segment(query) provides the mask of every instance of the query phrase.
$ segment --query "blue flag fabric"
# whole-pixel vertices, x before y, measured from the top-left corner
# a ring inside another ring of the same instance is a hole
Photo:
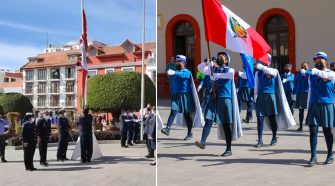
[[[242,53],[240,53],[240,55],[242,59],[245,70],[245,71],[247,77],[248,83],[251,88],[254,88],[254,83],[255,85],[254,78],[254,61],[252,57]]]

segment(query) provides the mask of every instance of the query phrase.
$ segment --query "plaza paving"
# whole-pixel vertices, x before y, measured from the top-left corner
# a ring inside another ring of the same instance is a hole
[[[154,186],[156,182],[156,167],[149,165],[153,161],[143,157],[147,154],[145,144],[137,145],[133,147],[126,149],[120,147],[119,143],[115,144],[101,144],[100,146],[104,157],[103,157],[88,164],[82,164],[77,161],[56,162],[56,147],[48,147],[48,153],[49,167],[46,168],[39,165],[39,154],[36,148],[34,165],[39,170],[32,172],[25,171],[23,160],[23,150],[17,150],[7,149],[6,156],[8,163],[0,163],[0,185],[3,186],[7,185],[26,186],[50,186],[54,185],[69,186],[78,185],[82,186],[91,185],[107,186],[116,185],[139,185]],[[72,155],[74,147],[73,145],[69,147],[68,156]]]
[[[216,139],[216,127],[213,128],[208,139],[208,143],[205,150],[200,149],[194,145],[195,140],[200,140],[202,129],[194,129],[193,133],[194,137],[190,142],[182,140],[186,134],[186,129],[178,128],[174,126],[169,137],[158,132],[159,159],[158,160],[158,182],[160,186],[171,185],[195,186],[198,185],[227,185],[236,186],[282,185],[291,186],[308,185],[312,186],[323,185],[335,185],[335,165],[324,165],[321,163],[311,168],[305,166],[310,157],[309,150],[309,137],[308,129],[306,126],[303,133],[296,132],[297,126],[285,131],[278,132],[278,145],[273,147],[268,146],[258,149],[252,147],[256,144],[257,134],[255,116],[253,122],[248,124],[243,124],[244,136],[237,141],[234,141],[232,146],[233,156],[226,158],[218,156],[225,151],[225,143]],[[319,135],[318,153],[317,157],[319,162],[323,162],[326,158],[326,147],[322,132],[320,130]],[[158,108],[165,124],[169,113],[169,102],[166,100],[158,100],[159,107]],[[263,139],[265,144],[269,144],[272,136],[271,131],[265,131]],[[296,110],[294,115],[297,122],[298,120],[298,111]],[[245,111],[242,111],[241,117],[245,118]]]

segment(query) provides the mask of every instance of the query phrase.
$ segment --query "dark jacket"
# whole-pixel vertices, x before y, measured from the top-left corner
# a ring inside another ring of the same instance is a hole
[[[70,126],[69,122],[67,118],[63,116],[60,116],[58,120],[59,120],[59,129],[58,131],[60,135],[68,134],[70,127]]]
[[[84,115],[80,116],[77,122],[77,124],[79,128],[80,135],[91,136],[92,134],[92,128],[93,116],[90,114],[86,115]]]
[[[48,139],[49,139],[49,137],[51,133],[51,121],[49,118],[48,120],[44,118],[40,118],[38,119],[37,120],[37,124],[36,126],[37,130],[37,134],[39,138]]]
[[[36,128],[35,124],[31,123],[30,121],[26,121],[23,125],[22,132],[22,139],[23,143],[35,144],[36,146],[37,141]]]

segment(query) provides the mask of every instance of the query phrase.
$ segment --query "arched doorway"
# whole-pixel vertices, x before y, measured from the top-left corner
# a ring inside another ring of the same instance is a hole
[[[294,71],[296,70],[295,47],[295,26],[294,21],[292,17],[286,10],[278,8],[274,8],[267,11],[262,14],[259,19],[257,23],[257,32],[260,33],[267,42],[271,48],[272,60],[272,67],[276,68],[280,71],[282,71],[285,64],[289,63],[292,64],[293,70]]]
[[[187,57],[189,61],[188,68],[194,73],[197,66],[201,61],[200,42],[200,31],[199,26],[196,20],[192,16],[185,14],[179,14],[174,17],[168,22],[165,33],[166,35],[165,40],[166,38],[166,63],[169,63],[170,58],[178,54],[182,54]]]

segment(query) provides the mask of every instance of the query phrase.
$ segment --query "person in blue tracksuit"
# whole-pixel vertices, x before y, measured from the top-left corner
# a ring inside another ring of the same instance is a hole
[[[202,149],[205,149],[205,143],[214,122],[219,125],[222,125],[225,133],[226,141],[227,146],[225,152],[221,156],[227,157],[232,155],[231,147],[232,137],[231,126],[233,123],[233,111],[232,94],[236,94],[236,92],[232,92],[232,88],[234,81],[234,69],[230,68],[228,65],[230,61],[230,57],[228,53],[224,52],[219,52],[217,61],[218,67],[215,67],[214,72],[214,81],[215,88],[216,98],[212,95],[208,106],[205,112],[205,125],[202,132],[201,142],[196,141],[195,145]]]
[[[296,108],[299,109],[299,123],[300,125],[297,131],[303,131],[304,109],[305,110],[307,107],[307,103],[309,87],[309,79],[308,81],[309,76],[300,72],[298,74],[297,72],[294,82],[293,95],[296,95]],[[301,65],[301,70],[307,70],[310,68],[308,63],[307,62],[303,62]]]
[[[276,121],[275,116],[279,114],[277,104],[276,91],[278,91],[277,81],[278,75],[272,68],[268,66],[264,66],[265,64],[258,63],[256,67],[258,70],[255,75],[258,80],[255,90],[255,94],[257,95],[255,106],[256,108],[257,122],[258,138],[258,142],[255,147],[258,148],[263,146],[263,142],[262,138],[263,134],[264,122],[265,117],[268,117],[270,124],[272,132],[272,139],[270,145],[273,146],[277,144],[277,132],[278,126]],[[269,54],[269,65],[271,62],[271,57]]]
[[[333,144],[333,136],[331,131],[334,126],[334,99],[335,83],[334,85],[335,77],[335,73],[327,68],[327,64],[328,56],[323,52],[319,52],[315,54],[313,58],[315,66],[312,70],[303,71],[301,72],[309,75],[310,86],[309,93],[310,94],[309,99],[308,112],[306,120],[306,124],[309,125],[310,133],[310,139],[311,157],[307,164],[310,166],[314,166],[317,162],[316,152],[318,133],[318,127],[321,126],[325,137],[328,152],[327,157],[324,163],[327,164],[331,164],[334,159],[332,150]]]
[[[243,71],[238,72],[238,77],[237,86],[236,86],[238,90],[237,96],[238,98],[239,111],[241,112],[243,106],[243,102],[245,102],[247,105],[247,111],[246,118],[241,120],[244,121],[242,122],[249,123],[250,120],[252,120],[252,115],[253,101],[254,103],[253,96],[253,90],[249,84],[248,81],[244,68],[244,65],[243,67]]]
[[[168,136],[170,135],[170,129],[173,122],[178,112],[179,113],[183,113],[185,120],[186,120],[188,132],[184,140],[189,140],[193,138],[192,132],[193,124],[192,119],[190,113],[195,112],[195,105],[192,93],[192,75],[190,71],[185,67],[187,60],[185,56],[181,55],[177,55],[175,59],[176,61],[176,71],[172,70],[168,70],[168,75],[173,77],[174,85],[173,90],[171,90],[172,95],[171,106],[171,112],[169,116],[166,128],[161,130],[162,133]]]
[[[293,116],[293,108],[294,100],[293,95],[294,83],[294,79],[295,75],[291,72],[292,68],[292,65],[290,64],[286,64],[284,68],[284,73],[282,74],[281,75],[282,80],[285,93],[287,100],[292,114]]]

